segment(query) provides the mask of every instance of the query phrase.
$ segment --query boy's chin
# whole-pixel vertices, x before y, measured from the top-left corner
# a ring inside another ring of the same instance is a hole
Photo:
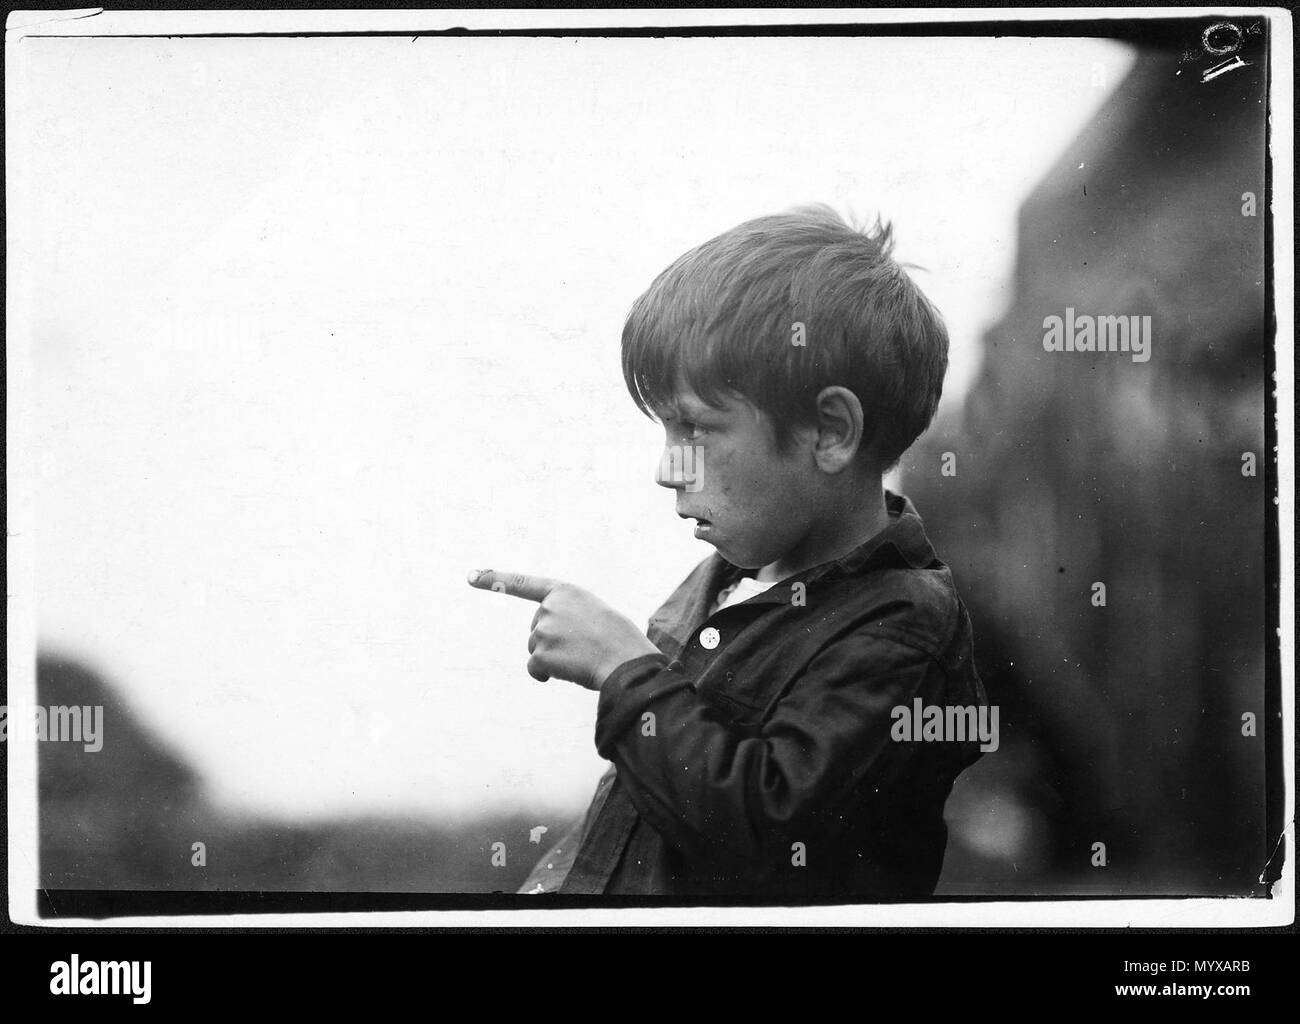
[[[752,545],[735,545],[724,532],[719,533],[716,524],[711,524],[708,528],[702,531],[697,528],[696,537],[714,548],[720,557],[733,566],[752,574],[770,564],[780,557],[779,546],[769,543],[764,546],[765,550],[758,553]],[[773,553],[774,548],[778,548],[777,553]]]
[[[764,560],[749,553],[732,549],[725,542],[721,543],[707,538],[702,538],[713,547],[722,558],[730,564],[749,573],[759,570],[768,564],[770,560]]]

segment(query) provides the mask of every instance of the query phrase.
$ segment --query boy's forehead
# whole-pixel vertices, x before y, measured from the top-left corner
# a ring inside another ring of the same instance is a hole
[[[712,402],[704,400],[687,385],[679,384],[672,394],[664,399],[664,405],[655,407],[653,411],[659,420],[702,421],[707,424],[722,425],[751,420],[757,423],[764,423],[768,418],[749,400],[740,394],[725,392],[718,394]]]
[[[666,398],[662,412],[674,418],[687,419],[712,413],[716,414],[731,411],[736,402],[727,395],[719,395],[714,403],[709,402],[700,397],[691,387],[679,378],[671,395]]]
[[[664,409],[668,414],[678,418],[686,418],[704,413],[714,409],[692,392],[679,390],[668,397]]]

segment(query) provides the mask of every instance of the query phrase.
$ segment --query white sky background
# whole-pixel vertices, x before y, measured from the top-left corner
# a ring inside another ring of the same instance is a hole
[[[36,486],[38,624],[42,646],[83,658],[121,687],[149,724],[193,762],[223,805],[291,816],[406,811],[451,816],[512,807],[576,814],[603,768],[592,743],[595,695],[563,682],[535,683],[523,669],[533,605],[467,587],[466,570],[489,567],[556,575],[587,587],[642,623],[709,548],[673,514],[673,496],[652,482],[663,434],[634,408],[619,373],[619,332],[628,305],[676,255],[743,220],[812,200],[895,222],[899,258],[928,268],[916,279],[946,315],[953,341],[946,405],[958,405],[976,367],[977,338],[1008,302],[1017,206],[1130,66],[1127,48],[1092,40],[347,38],[343,39],[29,39],[9,97],[10,215],[31,322],[9,325],[31,339]]]

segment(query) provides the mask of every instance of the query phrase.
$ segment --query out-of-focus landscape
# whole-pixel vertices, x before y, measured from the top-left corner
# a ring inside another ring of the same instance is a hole
[[[1001,748],[961,776],[947,808],[951,839],[938,895],[1255,894],[1273,847],[1265,833],[1264,702],[1266,497],[1264,415],[1269,338],[1264,305],[1264,69],[1259,61],[1209,82],[1179,53],[1146,48],[1020,205],[1006,312],[980,336],[978,365],[963,402],[951,404],[901,464],[899,486],[915,501],[940,556],[951,565],[975,626],[981,673],[1001,716]],[[513,892],[546,846],[577,816],[488,807],[480,813],[290,816],[214,800],[201,768],[142,715],[112,670],[74,649],[49,646],[38,655],[36,698],[41,705],[104,705],[112,740],[94,755],[69,742],[39,745],[40,878],[48,889]],[[1081,314],[1152,316],[1152,359],[1141,364],[1120,353],[1044,352],[1043,319],[1069,307]],[[1258,216],[1242,216],[1246,192],[1259,197]],[[1245,712],[1260,721],[1255,737],[1242,735]],[[1255,453],[1259,471],[1243,476],[1243,453]],[[539,846],[528,835],[543,819],[549,833]],[[492,863],[493,843],[505,843],[505,866]],[[1096,581],[1107,587],[1104,608],[1092,603]],[[193,843],[205,843],[206,864],[193,864]]]
[[[224,812],[205,797],[198,776],[182,755],[141,725],[116,688],[81,663],[44,655],[37,664],[42,706],[101,705],[112,740],[92,754],[76,743],[52,742],[40,744],[40,866],[46,889],[140,889],[296,891],[371,891],[461,893],[515,892],[548,842],[531,843],[530,830],[539,823],[518,813],[454,823],[388,816],[308,823]],[[505,863],[493,864],[494,843],[505,843]],[[201,859],[193,844],[203,843]]]

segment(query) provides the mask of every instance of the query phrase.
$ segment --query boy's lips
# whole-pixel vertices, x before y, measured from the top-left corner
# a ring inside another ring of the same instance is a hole
[[[694,531],[695,538],[700,538],[705,536],[712,530],[712,524],[710,520],[701,516],[692,515],[682,512],[676,513],[682,518],[688,520],[694,519],[697,524]]]

